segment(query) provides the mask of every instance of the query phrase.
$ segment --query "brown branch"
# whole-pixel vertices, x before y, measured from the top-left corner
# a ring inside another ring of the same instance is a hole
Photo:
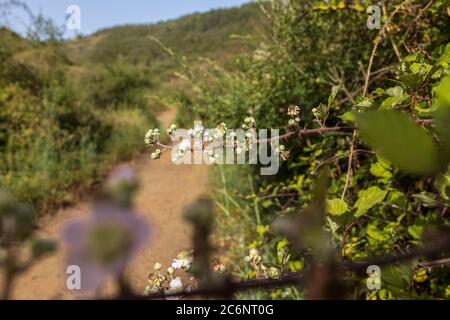
[[[197,296],[209,296],[230,297],[237,292],[260,289],[269,289],[292,285],[293,286],[303,285],[305,280],[305,272],[300,272],[288,273],[276,279],[258,279],[235,282],[227,280],[220,285],[210,288],[202,288],[170,294],[159,293],[146,296],[135,296],[134,299],[145,300],[172,298],[183,298]],[[404,254],[398,255],[387,255],[363,261],[342,262],[329,266],[339,272],[365,272],[368,267],[374,265],[381,267],[381,266],[404,262],[419,257],[432,257],[450,251],[450,239],[447,239],[430,247],[415,248]]]
[[[302,129],[295,131],[291,131],[285,134],[278,136],[266,139],[258,140],[254,141],[253,144],[264,143],[270,143],[281,140],[286,140],[292,137],[296,136],[300,137],[303,135],[318,134],[338,132],[349,131],[353,131],[354,135],[356,131],[356,127],[352,126],[344,127],[338,126],[333,127],[325,127],[314,129]],[[161,148],[161,153],[163,153],[169,149],[174,149],[174,146],[162,144],[159,141],[156,145],[157,148]],[[430,125],[434,123],[434,119],[420,119],[415,122],[421,125]],[[205,143],[203,143],[202,148],[190,148],[189,151],[203,150],[205,146]],[[232,145],[226,145],[220,147],[224,148],[235,148],[238,146],[234,144]]]
[[[441,266],[450,266],[450,258],[446,258],[448,259],[443,259],[431,261],[426,261],[418,264],[418,267],[421,268],[429,268]]]
[[[351,146],[348,159],[348,167],[346,181],[343,192],[341,197],[342,201],[344,199],[350,183],[353,173],[352,167],[353,163],[354,152],[355,148],[357,135],[357,131],[353,129],[353,133]]]
[[[426,11],[430,8],[434,1],[435,0],[431,0],[425,7],[420,10],[419,14],[415,17],[414,21],[410,24],[405,32],[401,42],[401,44],[405,44],[406,40],[414,25],[417,25],[419,22],[419,20]]]

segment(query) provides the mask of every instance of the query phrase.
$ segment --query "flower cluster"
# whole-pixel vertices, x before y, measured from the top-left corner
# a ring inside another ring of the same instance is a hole
[[[183,139],[183,141],[175,148],[173,153],[172,154],[172,160],[173,162],[177,162],[181,160],[185,156],[187,152],[191,150],[191,143],[190,139]]]
[[[162,265],[156,262],[153,268],[154,272],[149,275],[148,278],[149,285],[144,289],[144,295],[148,295],[162,293],[169,295],[191,290],[192,285],[184,285],[181,277],[176,274],[178,270],[189,271],[193,260],[193,254],[192,250],[181,250],[173,261],[170,267],[169,266],[165,272],[162,271]],[[190,277],[191,282],[195,279]]]
[[[204,152],[206,153],[209,164],[216,165],[218,164],[219,155],[213,150],[208,150]]]
[[[176,258],[173,260],[172,264],[172,268],[177,269],[183,269],[187,271],[189,270],[193,261],[193,251],[191,250],[187,250],[187,249],[179,252]]]
[[[327,106],[323,104],[320,104],[317,108],[313,108],[312,111],[313,116],[314,114],[315,120],[319,125],[324,126],[324,121],[326,120],[328,111],[327,110]]]
[[[227,272],[227,268],[226,267],[223,263],[219,262],[217,262],[213,264],[213,268],[214,272],[222,273],[223,274]]]
[[[252,117],[248,117],[244,119],[244,122],[241,127],[243,130],[247,130],[242,141],[238,141],[236,142],[235,153],[238,155],[242,154],[243,152],[247,152],[251,150],[257,139],[256,136],[256,120]],[[230,139],[234,140],[237,134],[233,133],[230,135]]]
[[[145,135],[145,144],[150,147],[152,147],[156,146],[159,142],[159,137],[160,133],[158,129],[150,129]]]
[[[299,116],[300,114],[300,109],[298,106],[294,105],[290,105],[288,108],[288,110],[287,114],[290,118],[289,122],[288,123],[290,127],[297,127],[301,120]]]
[[[169,136],[171,135],[175,135],[177,132],[177,126],[174,124],[172,124],[166,131]]]
[[[213,135],[213,140],[218,141],[222,141],[225,136],[228,129],[227,130],[227,125],[224,123],[222,123],[217,126]]]
[[[244,119],[241,129],[245,130],[244,136],[239,136],[234,131],[228,134],[228,129],[226,123],[221,123],[214,129],[205,129],[201,124],[197,124],[192,128],[188,130],[188,134],[174,149],[172,153],[172,161],[176,163],[180,161],[185,157],[187,153],[193,150],[203,150],[207,163],[215,165],[219,163],[219,156],[215,150],[218,148],[233,146],[236,156],[251,151],[258,141],[256,130],[256,121],[254,117],[249,116]],[[159,160],[166,147],[159,144],[159,131],[157,129],[147,131],[146,138],[146,144],[149,146],[163,146],[162,150],[157,148],[151,155],[152,160]],[[289,124],[290,127],[298,127],[300,121],[300,108],[295,105],[290,105],[286,114],[290,117]],[[273,150],[280,155],[282,161],[287,161],[290,156],[290,151],[283,145],[282,145]],[[177,132],[177,125],[173,124],[167,129],[167,133],[173,137]]]
[[[300,108],[298,106],[294,105],[290,105],[288,108],[288,112],[287,115],[292,118],[298,117],[300,114]]]
[[[250,263],[253,269],[253,273],[259,278],[263,278],[270,279],[278,278],[280,275],[280,270],[274,267],[268,267],[264,264],[262,262],[262,257],[258,249],[254,248],[253,248],[249,250],[249,255],[244,258],[246,262]]]
[[[154,151],[151,155],[151,159],[153,160],[157,160],[161,158],[162,152],[160,149],[156,149],[155,152]]]
[[[189,136],[194,138],[195,139],[204,140],[204,135],[208,136],[209,135],[205,132],[205,128],[201,125],[195,125],[195,127],[187,131]]]
[[[276,154],[277,153],[281,155],[280,156],[283,161],[287,161],[289,159],[290,155],[290,151],[285,149],[287,148],[283,145],[281,145],[275,149]]]
[[[244,123],[241,127],[243,128],[241,129],[248,130],[255,129],[256,127],[256,119],[255,121],[254,117],[248,117],[244,119]]]

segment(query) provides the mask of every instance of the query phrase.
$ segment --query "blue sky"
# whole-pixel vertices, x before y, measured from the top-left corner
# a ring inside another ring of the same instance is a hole
[[[29,6],[34,13],[42,12],[43,14],[52,18],[57,24],[61,26],[65,25],[66,13],[68,5],[78,5],[81,10],[81,28],[80,33],[85,35],[90,34],[102,28],[125,24],[150,23],[176,18],[183,15],[195,12],[203,12],[211,9],[238,6],[251,0],[109,0],[25,0],[24,2]],[[24,17],[24,15],[14,11],[14,15],[10,17],[10,27],[22,33],[24,29],[14,16]],[[65,35],[70,37],[74,32],[68,31]]]

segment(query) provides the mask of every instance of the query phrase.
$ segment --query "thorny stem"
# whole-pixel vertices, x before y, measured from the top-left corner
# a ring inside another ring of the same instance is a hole
[[[355,127],[341,127],[337,126],[335,127],[324,128],[310,129],[304,129],[295,131],[291,131],[283,135],[278,136],[267,139],[257,140],[253,142],[254,144],[261,143],[269,143],[282,140],[286,140],[294,136],[299,136],[311,134],[319,134],[331,132],[335,132],[353,130]],[[173,149],[175,146],[166,145],[159,142],[156,146],[162,149],[162,153],[168,149]],[[222,147],[231,148],[235,148],[237,145],[226,145]],[[192,148],[189,150],[193,151],[198,150],[202,150],[202,148]]]
[[[277,141],[286,140],[290,138],[295,136],[300,137],[304,135],[318,134],[338,132],[353,131],[357,128],[353,126],[348,126],[344,127],[340,126],[336,126],[334,127],[325,127],[313,129],[302,129],[294,131],[290,131],[285,134],[278,136],[273,137],[266,139],[256,140],[253,142],[254,144],[263,143],[271,143]],[[161,152],[163,153],[169,149],[174,149],[174,146],[170,145],[166,145],[158,142],[156,146],[157,148],[161,148]],[[415,122],[421,125],[430,125],[434,123],[434,120],[430,119],[420,119]],[[236,143],[231,145],[225,145],[220,147],[231,148],[236,148]],[[202,147],[190,148],[189,151],[202,150],[204,145]]]
[[[363,92],[363,97],[367,96],[374,59],[379,45],[392,19],[399,11],[403,6],[407,4],[411,0],[406,0],[396,8],[389,17],[386,22],[380,30],[374,42],[374,46],[370,57],[368,66],[366,74],[365,82]],[[346,181],[344,189],[342,194],[341,199],[344,199],[347,191],[350,184],[352,174],[353,154],[355,147],[357,136],[357,131],[354,129],[348,163],[348,167]]]
[[[146,300],[170,298],[176,297],[181,298],[196,296],[226,296],[228,297],[237,292],[241,292],[251,290],[277,288],[290,285],[297,286],[304,284],[305,271],[289,273],[275,279],[259,279],[236,282],[228,281],[224,282],[222,286],[211,288],[201,288],[193,290],[171,294],[155,294],[147,296],[136,296],[135,299]],[[342,262],[331,265],[332,269],[342,273],[349,272],[354,272],[358,273],[366,271],[367,267],[374,265],[381,266],[404,262],[419,257],[431,257],[450,251],[450,238],[427,248],[419,248],[413,249],[406,253],[398,255],[388,255],[377,257],[364,261]]]

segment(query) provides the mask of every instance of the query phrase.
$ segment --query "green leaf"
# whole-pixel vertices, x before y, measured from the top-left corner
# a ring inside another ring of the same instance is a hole
[[[387,93],[386,92],[383,88],[378,88],[371,93],[379,96],[380,96]]]
[[[302,262],[297,260],[298,261],[291,261],[288,263],[288,267],[291,272],[297,272],[303,269],[303,264]]]
[[[359,217],[365,214],[367,211],[380,202],[384,200],[387,194],[387,191],[384,191],[379,188],[375,186],[365,190],[363,190],[358,193],[358,199],[355,205],[357,212],[355,213],[355,217]]]
[[[394,176],[391,172],[391,167],[385,162],[379,161],[376,163],[371,165],[370,169],[370,173],[374,176],[380,178],[382,181],[386,182]]]
[[[449,103],[447,106],[443,106],[438,109],[435,116],[436,128],[439,135],[439,139],[441,143],[442,153],[441,160],[442,158],[443,163],[448,163],[450,160],[450,101],[450,93],[449,95]],[[448,89],[450,90],[450,80]]]
[[[347,112],[342,115],[338,117],[344,121],[349,122],[355,122],[356,120],[356,118],[353,112]]]
[[[395,82],[406,85],[408,87],[414,88],[418,86],[421,82],[422,78],[420,75],[416,74],[407,74],[398,77],[398,81],[395,81]]]
[[[392,109],[403,102],[405,99],[405,97],[400,97],[393,96],[389,97],[382,102],[379,108],[379,109],[384,110],[388,109]]]
[[[268,208],[274,204],[274,202],[270,200],[267,200],[262,203],[263,208],[267,209]]]
[[[437,105],[436,107],[450,107],[450,75],[447,75],[447,76],[443,78],[439,84],[433,89],[433,92],[436,98],[435,100]]]
[[[440,58],[439,61],[442,63],[446,64],[450,64],[450,44],[449,42],[446,46],[445,50],[443,54]]]
[[[332,87],[332,91],[328,99],[328,108],[329,110],[331,106],[334,101],[335,101],[336,97],[340,90],[340,85],[337,85]]]
[[[366,97],[360,97],[356,99],[356,103],[354,106],[355,109],[360,109],[362,110],[371,108],[373,104],[373,100],[370,99]]]
[[[422,226],[417,225],[413,225],[408,227],[408,233],[413,237],[416,239],[420,240],[422,232],[423,232],[424,227]]]
[[[408,115],[393,111],[372,111],[356,115],[360,134],[365,141],[385,158],[392,162],[392,164],[403,170],[412,174],[421,175],[435,174],[443,169],[443,161],[442,161],[439,147],[425,129],[420,126],[411,120]]]
[[[335,216],[339,216],[344,214],[349,211],[349,208],[347,204],[344,200],[340,199],[334,199],[330,200],[326,200],[326,211],[330,214]]]
[[[377,228],[378,227],[372,224],[369,224],[367,227],[366,231],[370,238],[371,238],[377,241],[387,241],[389,238],[387,234]]]
[[[289,243],[287,239],[283,239],[282,241],[278,242],[277,246],[277,250],[280,250],[287,246]]]
[[[402,87],[401,86],[397,86],[395,87],[389,88],[386,90],[386,94],[387,94],[391,97],[403,98],[404,96],[404,91]]]
[[[436,179],[435,184],[434,184],[439,193],[442,198],[448,201],[450,200],[450,173],[447,173],[447,174],[440,176]]]

